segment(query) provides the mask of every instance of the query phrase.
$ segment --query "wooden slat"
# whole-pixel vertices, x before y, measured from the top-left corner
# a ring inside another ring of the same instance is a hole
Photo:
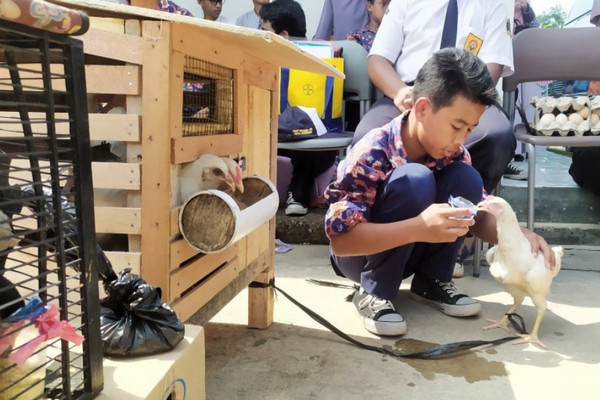
[[[258,261],[251,263],[240,269],[237,276],[233,279],[223,288],[213,295],[211,299],[201,307],[196,303],[198,298],[203,299],[202,288],[192,291],[176,301],[172,305],[178,316],[183,321],[190,320],[193,324],[204,325],[244,288],[258,276],[264,268],[264,263],[261,256]],[[267,291],[272,289],[263,289]]]
[[[136,163],[106,162],[92,162],[92,168],[93,184],[95,188],[134,190],[140,190],[141,186],[140,173],[140,164]]]
[[[95,220],[96,232],[101,233],[139,234],[141,233],[141,209],[137,208],[121,207],[95,207]]]
[[[138,142],[140,139],[141,123],[141,119],[140,115],[124,114],[88,114],[89,119],[90,139],[93,140],[119,141],[132,142]]]
[[[130,268],[133,270],[131,272],[135,274],[140,274],[140,267],[141,253],[137,252],[120,252],[106,251],[105,253],[112,265],[114,270],[117,272],[125,268]]]
[[[86,83],[86,88],[88,93],[102,94],[109,93],[114,94],[133,95],[140,94],[140,67],[133,66],[85,65]],[[41,89],[45,86],[43,80],[41,73],[41,65],[37,64],[19,64],[19,68],[26,69],[32,71],[21,71],[20,76],[27,86],[25,90]],[[52,83],[53,90],[60,91],[66,91],[65,79],[54,79]],[[64,67],[59,64],[52,64],[50,69],[53,74],[64,74]],[[0,80],[10,81],[8,69],[0,69]]]
[[[178,208],[171,209],[171,214],[170,221],[171,219],[170,228],[170,237],[174,237],[180,234],[178,219],[179,221],[179,215],[181,207],[176,207]]]
[[[180,267],[182,263],[199,254],[199,251],[191,247],[183,238],[175,239],[171,244],[170,270],[170,272]]]
[[[184,66],[185,62],[184,55],[178,52],[173,52],[170,60],[173,86],[170,89],[170,96],[171,100],[169,104],[170,108],[169,112],[170,122],[172,128],[170,133],[172,138],[178,138],[183,136],[183,92],[182,90],[184,74]]]
[[[129,114],[88,114],[89,121],[90,139],[95,140],[125,141],[129,142],[134,141],[139,141],[140,133],[140,116]],[[22,127],[20,118],[18,112],[0,111],[0,119],[2,122],[2,136],[11,136],[22,137]],[[40,113],[32,112],[27,114],[32,121],[40,121],[30,124],[33,133],[38,134],[47,134],[46,113]],[[56,133],[60,135],[65,135],[69,134],[70,126],[67,113],[55,113],[55,125]]]
[[[141,67],[129,65],[122,66],[108,65],[86,65],[86,84],[87,92],[95,94],[110,94],[133,95],[141,95],[140,72]]]
[[[143,49],[143,75],[144,89],[142,93],[142,139],[141,143],[143,170],[141,187],[142,221],[141,247],[142,255],[141,273],[148,283],[163,288],[163,298],[170,299],[169,271],[170,211],[170,172],[171,150],[169,113],[170,93],[169,89],[173,79],[171,75],[169,58],[171,54],[170,45],[170,25],[152,21],[143,21],[142,26],[142,37],[147,38],[160,37],[160,40],[145,39]]]
[[[87,33],[77,38],[84,42],[84,52],[88,54],[125,62],[137,65],[142,65],[143,55],[142,47],[143,45],[143,38],[130,35],[126,35],[105,30],[96,29],[92,25]]]
[[[243,54],[240,50],[239,43],[225,41],[214,37],[210,40],[206,40],[206,33],[198,29],[190,29],[187,27],[179,25],[174,25],[172,30],[173,36],[173,48],[174,50],[198,59],[233,69],[241,69],[243,65]]]
[[[123,34],[125,33],[125,20],[120,18],[110,18],[106,17],[102,18],[96,17],[89,17],[90,23],[90,28],[95,29]]]
[[[240,270],[244,268],[240,266],[238,258],[234,258],[211,276],[189,292],[184,299],[179,299],[169,298],[168,303],[174,308],[180,319],[185,321],[190,316],[199,309],[206,304],[213,298],[233,280],[238,276]]]
[[[265,89],[269,89],[278,93],[279,87],[279,67],[256,58],[252,57],[247,57],[244,61],[244,83],[252,86],[256,86]]]
[[[223,251],[216,253],[203,255],[199,258],[190,264],[172,271],[170,277],[170,292],[173,299],[177,298],[186,290],[210,274],[222,265],[237,259],[236,254],[239,249],[237,246],[231,246]]]
[[[242,152],[242,136],[235,134],[226,134],[224,135],[196,136],[192,137],[185,137],[172,139],[172,148],[171,163],[177,164],[194,161],[200,154],[209,153],[221,156],[226,156]]]
[[[269,176],[271,165],[274,161],[274,157],[270,151],[272,138],[270,134],[271,130],[271,122],[269,110],[271,110],[271,91],[252,86],[248,86],[248,106],[249,114],[247,119],[248,123],[247,131],[245,132],[243,146],[243,152],[247,159],[247,169],[250,174],[257,174],[263,176]],[[254,111],[256,110],[264,110],[264,114]]]

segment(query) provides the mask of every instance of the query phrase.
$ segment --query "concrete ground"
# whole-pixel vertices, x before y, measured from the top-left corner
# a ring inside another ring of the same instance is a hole
[[[548,229],[541,232],[554,243],[587,243],[594,247],[567,245],[562,270],[555,279],[548,301],[548,310],[540,328],[540,338],[549,347],[546,351],[532,345],[514,345],[508,343],[438,360],[411,360],[394,358],[358,348],[325,329],[280,294],[275,302],[275,323],[268,330],[251,330],[247,328],[247,292],[243,291],[206,326],[206,371],[207,399],[303,400],[308,399],[482,399],[600,399],[600,344],[600,296],[597,289],[600,283],[600,248],[592,235],[583,235],[577,224],[567,224],[559,235]],[[290,252],[276,255],[276,285],[353,337],[366,343],[411,352],[438,344],[468,340],[490,340],[506,336],[503,330],[482,331],[486,318],[499,319],[512,303],[512,299],[483,267],[479,278],[472,277],[470,264],[466,267],[467,276],[456,280],[458,286],[483,303],[483,311],[478,317],[464,319],[451,318],[408,297],[409,282],[404,282],[395,301],[396,309],[407,319],[408,331],[404,337],[381,339],[365,331],[352,305],[343,300],[352,290],[319,286],[305,282],[306,277],[348,284],[348,281],[334,275],[329,265],[326,245],[295,245]],[[571,160],[542,150],[538,155],[536,187],[551,190],[566,189],[568,193],[540,192],[541,205],[536,205],[538,219],[545,217],[545,204],[553,199],[565,203],[554,207],[566,215],[566,221],[589,218],[597,224],[595,199],[584,196],[567,173]],[[300,242],[327,243],[314,235],[322,233],[322,214],[315,213],[314,220],[299,217],[289,222],[278,214],[278,237],[286,241],[295,239],[284,234],[297,234]],[[523,193],[525,182],[509,181],[503,183],[502,195],[510,197],[516,206],[522,208],[525,201]],[[535,309],[528,298],[519,310],[530,331],[535,318]],[[562,215],[549,215],[549,221],[561,221]],[[582,240],[568,240],[572,235]]]
[[[276,299],[273,325],[267,330],[247,329],[247,292],[243,291],[206,325],[206,399],[284,400],[317,399],[502,399],[600,399],[600,304],[599,300],[600,268],[598,248],[566,248],[562,270],[556,278],[548,298],[548,311],[541,325],[540,338],[549,347],[545,351],[532,345],[503,344],[496,347],[484,348],[440,360],[414,360],[400,359],[361,349],[346,342],[321,326],[280,294]],[[485,318],[500,318],[513,300],[483,267],[480,278],[470,276],[471,268],[467,265],[465,277],[455,280],[458,286],[482,302],[483,310],[478,317],[462,319],[446,316],[426,305],[413,301],[408,295],[409,282],[404,282],[394,303],[408,323],[408,332],[404,337],[381,339],[365,331],[352,305],[343,300],[350,290],[309,284],[304,279],[311,278],[343,283],[350,283],[334,275],[328,263],[327,247],[322,245],[294,245],[290,252],[276,255],[276,284],[298,300],[353,337],[371,345],[395,348],[408,352],[437,344],[467,340],[489,340],[507,336],[503,330],[484,331]],[[518,311],[524,318],[528,329],[533,325],[536,311],[528,298]]]

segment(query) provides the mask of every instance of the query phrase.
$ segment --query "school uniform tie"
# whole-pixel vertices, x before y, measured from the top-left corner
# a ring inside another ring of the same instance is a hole
[[[457,27],[458,11],[457,0],[449,0],[447,9],[445,19],[442,35],[441,44],[440,48],[451,47],[455,47],[456,43],[457,31]]]

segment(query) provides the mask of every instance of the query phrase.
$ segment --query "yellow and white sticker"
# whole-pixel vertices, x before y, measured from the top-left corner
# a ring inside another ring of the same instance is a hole
[[[467,38],[464,44],[464,49],[465,49],[471,52],[476,55],[478,55],[478,54],[483,42],[483,40],[471,33],[470,33]]]

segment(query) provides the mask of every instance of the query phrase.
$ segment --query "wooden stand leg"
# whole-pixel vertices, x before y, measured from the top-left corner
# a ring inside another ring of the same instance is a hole
[[[274,278],[274,260],[270,260],[268,268],[258,275],[250,286],[248,292],[248,302],[249,306],[248,315],[248,325],[250,328],[265,329],[269,327],[273,322],[274,294],[274,289],[269,286],[269,282]]]

